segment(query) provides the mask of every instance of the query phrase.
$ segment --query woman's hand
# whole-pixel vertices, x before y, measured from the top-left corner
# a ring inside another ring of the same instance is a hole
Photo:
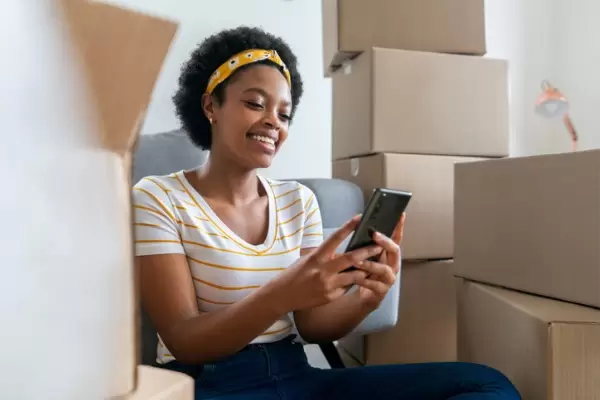
[[[368,258],[381,255],[384,247],[380,245],[376,245],[359,249],[340,255],[336,255],[336,250],[345,239],[355,230],[360,218],[357,216],[348,222],[326,240],[310,254],[301,258],[292,266],[268,284],[272,290],[276,294],[275,298],[281,302],[281,306],[288,312],[317,307],[328,303],[344,295],[351,286],[364,281],[368,273],[373,273],[361,269],[340,273],[349,267],[362,265]],[[388,242],[384,240],[378,240],[389,248]],[[392,262],[394,255],[386,255]]]
[[[369,275],[364,279],[358,282],[359,288],[357,292],[362,302],[372,308],[378,307],[381,302],[385,297],[390,288],[393,286],[397,278],[401,259],[400,244],[402,240],[405,218],[405,214],[403,214],[390,239],[379,232],[374,234],[374,242],[384,250],[379,258],[378,262],[366,261],[359,268],[369,272]]]

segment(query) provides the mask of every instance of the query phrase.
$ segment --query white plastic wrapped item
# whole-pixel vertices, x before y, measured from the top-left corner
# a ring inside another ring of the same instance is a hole
[[[102,400],[131,393],[136,386],[137,345],[137,316],[130,217],[130,152],[163,62],[178,26],[174,23],[101,3],[79,0],[10,0],[3,3],[0,15],[0,48],[3,54],[0,64],[0,107],[2,118],[0,133],[0,170],[3,176],[0,207],[3,211],[0,245],[1,260],[0,301],[2,355],[0,359],[0,398],[16,400],[58,399],[63,400]]]

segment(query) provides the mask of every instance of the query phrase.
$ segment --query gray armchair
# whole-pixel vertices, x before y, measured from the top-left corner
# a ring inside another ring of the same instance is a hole
[[[136,183],[145,176],[168,174],[183,169],[190,169],[202,164],[206,158],[206,152],[197,149],[189,140],[183,131],[178,130],[165,133],[141,136],[133,161],[133,182]],[[357,186],[349,182],[335,179],[304,179],[299,181],[311,189],[314,193],[320,205],[324,228],[326,235],[355,215],[363,211],[364,204],[362,191]],[[356,340],[360,340],[360,333],[384,329],[395,324],[397,317],[399,290],[399,284],[390,292],[379,310],[374,313],[356,330]],[[142,312],[142,364],[154,365],[157,341],[156,333],[143,309]],[[343,364],[335,347],[331,342],[319,345],[327,360],[332,368],[341,368]]]

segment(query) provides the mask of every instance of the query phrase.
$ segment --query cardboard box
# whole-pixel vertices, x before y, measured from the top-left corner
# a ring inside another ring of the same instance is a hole
[[[129,153],[137,135],[155,83],[177,28],[175,23],[94,1],[74,0],[58,0],[46,2],[8,2],[0,17],[0,23],[9,30],[0,39],[0,47],[18,52],[0,67],[0,75],[12,82],[0,95],[5,131],[12,134],[0,135],[0,170],[11,171],[5,183],[13,189],[12,196],[3,196],[0,206],[7,211],[4,222],[16,229],[13,239],[0,244],[7,269],[3,303],[3,332],[7,345],[3,354],[4,376],[1,397],[13,399],[51,398],[68,400],[105,399],[127,395],[136,387],[138,320],[131,221]]]
[[[403,242],[403,260],[439,259],[453,258],[454,249],[453,236],[453,211],[454,163],[472,161],[477,158],[422,155],[394,154],[377,154],[370,156],[335,161],[332,167],[333,177],[353,182],[362,188],[367,202],[374,188],[381,187],[409,191],[414,194],[408,207]]]
[[[322,0],[323,30],[323,54],[325,75],[339,67],[342,62],[371,47],[378,47],[432,52],[479,55],[486,54],[484,0],[462,0],[458,2],[446,0],[376,0],[369,2],[362,0]]]
[[[403,263],[398,321],[394,328],[368,335],[360,338],[363,343],[358,343],[356,338],[340,340],[337,345],[361,363],[370,365],[403,363],[455,361],[457,357],[456,338],[456,279],[453,274],[451,260],[420,263]]]
[[[524,399],[547,400],[583,400],[600,399],[600,310],[593,309],[563,302],[464,281],[460,284],[458,299],[458,350],[459,360],[487,365],[504,373],[515,385]]]
[[[456,274],[470,279],[591,306],[600,307],[600,185],[600,150],[570,153],[502,159],[460,164],[455,167],[455,244]]]
[[[344,69],[333,74],[332,153],[333,160],[379,152],[497,157],[507,156],[509,152],[508,70],[506,61],[487,58],[374,48],[362,54]]]
[[[184,374],[163,369],[146,366],[138,366],[138,373],[139,378],[138,385],[134,393],[126,397],[126,400],[194,400],[194,380],[189,376]]]

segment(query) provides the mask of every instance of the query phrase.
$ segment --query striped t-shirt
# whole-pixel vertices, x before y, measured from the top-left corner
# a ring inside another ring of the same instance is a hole
[[[258,176],[268,195],[269,223],[268,232],[264,243],[257,245],[248,244],[225,225],[201,196],[190,184],[182,171],[170,175],[146,177],[134,186],[133,197],[136,255],[185,254],[194,284],[199,311],[209,312],[231,304],[243,298],[270,280],[298,259],[302,248],[318,247],[324,238],[318,202],[313,192],[305,186],[295,181],[284,182],[276,181]],[[287,316],[275,323],[252,342],[259,343],[275,341],[287,336],[293,329],[293,321]],[[157,362],[166,363],[174,359],[160,338],[157,353]]]

